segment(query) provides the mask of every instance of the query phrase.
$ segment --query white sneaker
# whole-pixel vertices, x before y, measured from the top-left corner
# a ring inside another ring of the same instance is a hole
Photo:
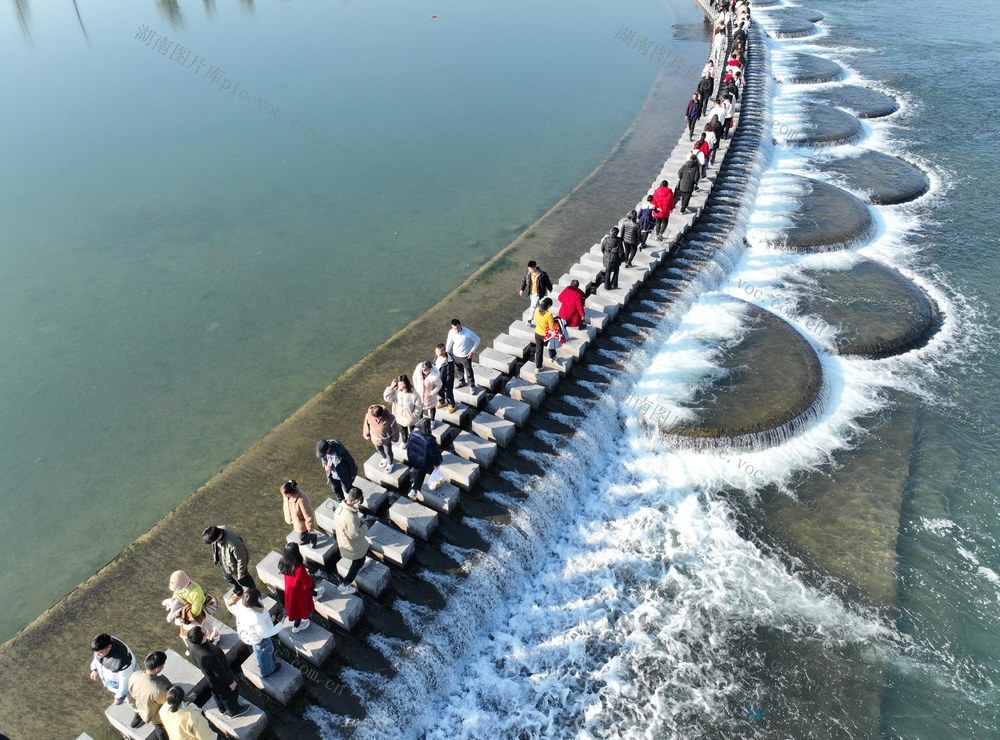
[[[316,600],[321,600],[325,591],[325,588],[321,586],[315,589],[316,592],[314,598]]]
[[[394,462],[387,462],[386,467],[386,472],[390,475],[393,471],[395,466]]]
[[[341,594],[354,594],[357,592],[357,588],[351,584],[342,584],[337,588]]]
[[[385,469],[388,463],[385,459],[383,459],[378,463],[378,467],[382,469]]]
[[[298,627],[292,627],[291,632],[296,633],[306,630],[310,625],[310,620],[302,620]]]
[[[412,500],[416,501],[418,500],[417,493],[416,491],[411,489],[407,494],[408,498]]]

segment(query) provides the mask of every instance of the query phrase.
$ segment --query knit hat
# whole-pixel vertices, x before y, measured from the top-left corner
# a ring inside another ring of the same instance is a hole
[[[168,585],[169,590],[173,592],[187,587],[191,583],[191,579],[183,570],[179,570],[172,573],[169,580]]]

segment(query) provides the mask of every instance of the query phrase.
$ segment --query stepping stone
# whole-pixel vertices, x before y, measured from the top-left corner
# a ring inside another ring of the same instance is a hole
[[[557,349],[557,357],[566,357],[578,360],[582,358],[588,348],[590,340],[587,338],[574,337],[571,330],[570,338]],[[581,335],[583,337],[587,335]]]
[[[392,444],[393,460],[395,466],[404,465],[404,466],[408,465],[408,458],[406,450],[406,445],[400,440]],[[394,468],[393,473],[398,471]]]
[[[380,457],[377,452],[364,462],[365,477],[369,480],[394,490],[402,490],[409,478],[409,468],[402,464],[396,464],[391,472],[379,467]]]
[[[598,253],[589,252],[582,255],[580,262],[583,266],[592,267],[600,271],[604,269],[603,260],[603,256],[598,246]]]
[[[495,459],[497,452],[497,446],[495,442],[484,439],[472,433],[463,431],[453,441],[454,452],[461,457],[477,463],[481,468],[488,468]]]
[[[571,341],[576,340],[586,341],[588,345],[597,339],[598,330],[595,326],[587,325],[583,327],[568,327],[568,333]]]
[[[362,491],[363,499],[359,508],[366,513],[376,514],[380,511],[387,501],[389,496],[385,488],[362,477],[356,477],[352,485]],[[335,505],[336,501],[332,499]]]
[[[458,432],[458,430],[455,426],[444,421],[435,419],[432,423],[431,428],[432,435],[441,447],[446,447]],[[437,411],[439,414],[445,410],[441,409]]]
[[[502,374],[507,371],[501,368],[488,367],[478,363],[472,362],[473,371],[476,379],[476,385],[484,388],[489,391],[496,391],[505,379]],[[488,348],[483,352],[497,352],[491,348]],[[511,360],[515,360],[515,358],[508,356]],[[479,358],[482,359],[482,353]]]
[[[539,408],[545,396],[545,387],[534,383],[530,383],[520,378],[515,377],[510,380],[505,387],[505,393],[515,400],[519,400],[525,402],[533,409]]]
[[[620,307],[624,307],[628,302],[631,296],[632,292],[631,288],[625,286],[623,281],[620,281],[619,287],[611,290],[601,290],[596,297],[600,299],[617,302]]]
[[[378,557],[383,562],[401,568],[405,567],[415,553],[415,545],[412,538],[380,522],[376,522],[369,529],[368,537],[370,549],[370,553]]]
[[[185,691],[185,697],[194,697],[201,693],[207,686],[207,679],[201,670],[189,660],[172,649],[165,650],[166,660],[162,673],[172,684],[180,686]]]
[[[535,368],[534,364],[526,363],[520,370],[519,377],[526,382],[542,386],[547,393],[551,393],[559,383],[560,378],[560,374],[558,370],[543,368],[539,370]],[[547,356],[542,360],[548,360]]]
[[[241,740],[256,740],[266,733],[268,726],[267,715],[259,708],[240,697],[240,702],[244,704],[250,704],[251,709],[246,713],[238,717],[231,717],[221,713],[213,696],[204,706],[203,710],[206,718],[213,727],[226,737]]]
[[[464,404],[474,409],[478,409],[485,405],[488,394],[485,388],[477,384],[476,385],[453,389],[456,402],[460,404]]]
[[[438,419],[452,426],[456,429],[460,429],[466,425],[468,421],[474,416],[476,410],[464,405],[458,404],[453,412],[448,413],[446,409],[442,409],[437,412]]]
[[[333,652],[335,645],[334,637],[329,631],[312,621],[306,629],[294,634],[290,625],[278,633],[277,637],[280,643],[289,650],[295,653],[317,667],[321,667]]]
[[[284,581],[283,577],[278,570],[278,563],[281,557],[278,553],[271,551],[256,565],[256,569],[259,580],[274,592],[283,591],[284,585]]]
[[[354,595],[340,593],[334,584],[325,580],[319,580],[316,585],[324,589],[323,598],[314,600],[314,606],[316,613],[343,630],[349,632],[361,619],[364,615],[364,608],[362,600]],[[290,633],[290,627],[278,634]]]
[[[224,623],[217,619],[217,621],[220,626],[220,635],[217,645],[222,650],[231,666],[238,662],[248,648],[240,639],[236,631]]]
[[[611,297],[605,295],[606,291],[602,288],[600,292],[591,296],[587,300],[587,309],[593,309],[605,313],[609,321],[613,321],[622,306],[622,302]],[[588,314],[586,320],[590,323],[596,323]]]
[[[501,394],[497,394],[488,404],[486,410],[498,418],[512,422],[518,427],[523,426],[527,421],[531,411],[530,406],[522,401],[516,400]]]
[[[148,740],[155,737],[153,724],[146,723],[137,728],[131,728],[131,722],[136,713],[134,708],[127,702],[120,705],[113,703],[105,711],[105,715],[108,721],[121,736],[133,740]]]
[[[493,348],[498,351],[515,357],[521,360],[525,359],[529,350],[529,343],[506,334],[500,334],[494,339]]]
[[[480,477],[480,469],[477,464],[464,459],[449,451],[443,451],[442,456],[442,462],[440,470],[446,482],[453,484],[466,491],[471,490]]]
[[[508,330],[508,334],[513,337],[526,341],[533,344],[535,336],[534,328],[524,321],[516,321],[511,323]]]
[[[368,556],[365,562],[355,579],[354,583],[360,592],[367,594],[378,599],[390,585],[391,577],[389,568],[382,563]],[[337,562],[337,573],[343,579],[347,574],[351,563],[344,558]],[[358,598],[353,596],[351,598]]]
[[[272,618],[277,618],[282,611],[282,606],[273,598],[265,593],[261,593],[260,598],[261,606],[270,614]],[[235,592],[231,589],[225,593],[224,599],[228,599]],[[229,607],[224,600],[223,604],[229,612]]]
[[[95,740],[90,735],[84,732],[77,736],[78,737],[74,740]]]
[[[444,481],[436,490],[431,491],[425,483],[417,494],[417,502],[422,504],[442,514],[450,515],[458,508],[460,501],[460,490],[455,486]]]
[[[556,357],[553,359],[548,357],[547,354],[543,357],[543,370],[547,369],[555,371],[561,376],[567,375],[572,368],[574,361],[572,355],[561,351],[564,347],[561,345],[557,350]]]
[[[429,539],[438,526],[438,514],[422,504],[410,500],[404,497],[397,500],[389,509],[390,520],[398,527],[405,532],[425,540]]]
[[[581,284],[581,288],[585,288],[587,284],[595,282],[598,273],[602,271],[604,267],[598,268],[589,264],[578,263],[570,268],[569,274],[570,278],[579,280]],[[568,279],[564,285],[568,286],[570,281]]]
[[[241,669],[248,682],[273,699],[283,705],[287,706],[303,686],[304,682],[303,674],[288,663],[283,660],[279,669],[265,677],[261,677],[256,658],[251,657],[242,663]]]
[[[513,374],[519,358],[512,354],[498,350],[492,347],[488,347],[481,351],[479,357],[479,361],[483,367],[487,367],[508,375]],[[479,370],[474,370],[476,374],[478,383],[479,374]]]
[[[300,534],[291,531],[286,537],[286,543],[293,542],[299,545],[299,550],[304,560],[323,569],[327,568],[339,555],[339,548],[335,537],[328,534],[317,532],[317,542],[315,546],[300,543]]]
[[[512,421],[502,419],[487,412],[480,412],[471,422],[471,431],[481,437],[495,441],[500,447],[506,447],[513,438],[516,430]]]

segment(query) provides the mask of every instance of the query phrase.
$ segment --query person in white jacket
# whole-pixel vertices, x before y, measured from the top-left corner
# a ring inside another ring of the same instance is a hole
[[[116,706],[125,702],[128,692],[128,679],[135,669],[137,662],[133,652],[118,638],[102,633],[94,637],[91,644],[92,655],[90,679],[95,681],[100,680],[105,687],[114,694]]]
[[[240,640],[252,648],[261,678],[269,676],[281,667],[281,662],[274,660],[274,646],[271,638],[283,629],[285,625],[284,620],[274,623],[269,612],[264,608],[260,601],[260,592],[253,587],[245,590],[241,598],[228,607],[236,621],[236,628]]]
[[[431,361],[423,361],[416,366],[413,372],[413,389],[421,399],[424,410],[433,420],[439,393],[442,388],[443,382],[439,372]]]

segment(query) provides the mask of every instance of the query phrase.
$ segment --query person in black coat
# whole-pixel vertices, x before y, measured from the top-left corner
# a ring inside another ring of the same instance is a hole
[[[535,260],[528,261],[527,270],[522,278],[519,291],[519,296],[523,296],[527,292],[529,296],[530,306],[532,313],[537,306],[540,300],[553,290],[553,286],[547,272],[540,269]]]
[[[692,154],[688,161],[685,162],[678,171],[678,181],[677,190],[681,195],[681,204],[680,213],[687,213],[687,207],[699,177],[700,169],[700,165],[697,159],[696,155]]]
[[[237,689],[237,680],[230,668],[227,658],[218,646],[207,641],[203,629],[199,626],[195,626],[189,631],[187,639],[189,653],[194,662],[205,675],[212,693],[222,713],[232,717],[240,716],[250,709],[250,704],[240,704]]]
[[[328,482],[334,495],[338,501],[344,501],[344,494],[353,484],[354,479],[357,474],[357,464],[345,446],[333,439],[326,439],[317,441],[316,456],[321,459]]]
[[[601,246],[604,270],[604,287],[609,290],[618,288],[618,277],[620,266],[624,252],[623,242],[619,235],[618,227],[612,227],[609,234],[602,239]]]
[[[700,98],[699,114],[699,118],[704,115],[707,110],[708,102],[712,95],[715,85],[715,81],[712,75],[708,73],[701,78],[697,87],[697,92]]]
[[[407,462],[411,468],[411,489],[408,493],[408,497],[415,500],[424,482],[425,477],[442,463],[442,452],[440,447],[431,432],[431,420],[424,417],[410,435],[406,445]]]
[[[628,213],[621,229],[621,235],[624,247],[625,255],[625,267],[632,267],[632,261],[638,249],[639,244],[641,240],[641,233],[637,221],[637,212],[633,210]]]

